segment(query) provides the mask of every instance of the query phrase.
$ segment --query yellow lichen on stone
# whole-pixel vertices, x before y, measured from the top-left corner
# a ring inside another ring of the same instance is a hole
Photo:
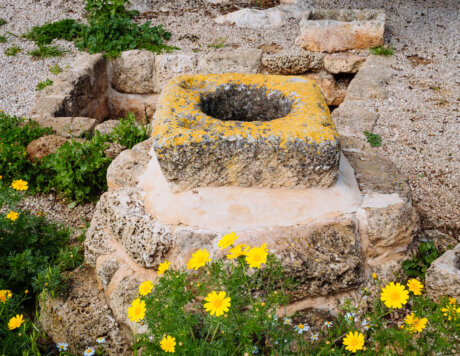
[[[218,75],[187,75],[176,77],[164,89],[158,103],[158,107],[155,117],[153,134],[161,143],[163,147],[171,147],[201,142],[205,136],[210,140],[221,138],[241,137],[251,141],[273,138],[279,139],[279,147],[285,147],[288,142],[302,141],[307,145],[316,144],[322,146],[335,143],[338,138],[338,133],[332,120],[329,110],[318,86],[311,80],[299,77],[269,76],[258,74],[240,74],[230,73]],[[201,97],[212,92],[217,88],[229,84],[240,84],[257,88],[266,88],[269,96],[271,92],[278,91],[292,101],[292,109],[285,117],[263,122],[256,121],[248,122],[240,122],[219,120],[205,114],[201,111],[200,104]]]

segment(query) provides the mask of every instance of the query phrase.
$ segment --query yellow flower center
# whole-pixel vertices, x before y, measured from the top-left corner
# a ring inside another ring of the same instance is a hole
[[[397,301],[399,301],[401,298],[400,293],[396,291],[394,291],[391,295],[392,300]]]
[[[298,325],[299,329],[304,329],[305,326],[302,324],[300,324]]]
[[[224,302],[220,299],[215,299],[213,302],[213,304],[215,308],[219,308],[221,307],[223,303],[221,302]]]

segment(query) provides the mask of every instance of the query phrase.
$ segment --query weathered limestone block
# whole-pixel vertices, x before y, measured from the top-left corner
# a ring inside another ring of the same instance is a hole
[[[200,57],[198,63],[198,72],[203,73],[221,74],[224,73],[256,73],[260,71],[262,52],[260,49],[250,48],[240,48],[235,50],[227,51],[211,52]]]
[[[51,154],[56,152],[56,150],[69,141],[61,136],[55,135],[48,135],[39,138],[30,142],[26,149],[28,158],[33,161],[39,161],[43,158]]]
[[[291,301],[301,300],[306,297],[315,296],[320,296],[357,287],[362,282],[362,259],[357,234],[357,228],[352,218],[342,218],[335,221],[314,226],[298,226],[278,230],[283,237],[275,240],[273,244],[268,243],[271,252],[280,257],[287,275],[300,283],[296,289],[291,295]]]
[[[406,203],[411,204],[412,193],[408,180],[397,168],[394,163],[375,154],[345,150],[343,152],[347,158],[350,164],[354,169],[360,189],[364,194],[369,194],[373,192],[384,194],[391,194],[396,193]]]
[[[436,300],[439,300],[446,296],[448,296],[460,300],[460,243],[452,250],[446,251],[444,254],[433,262],[427,271],[425,280],[427,293]]]
[[[99,124],[95,127],[94,131],[97,131],[102,134],[110,135],[115,127],[117,126],[120,121],[118,120],[108,120]]]
[[[47,296],[45,304],[40,297],[40,322],[47,334],[56,342],[65,342],[69,344],[70,350],[73,354],[82,354],[85,349],[94,346],[98,337],[105,337],[106,341],[104,347],[108,355],[131,355],[130,348],[130,335],[122,329],[109,308],[104,302],[104,298],[97,285],[92,272],[86,269],[76,270],[68,275],[71,281],[68,296],[64,299],[60,297],[52,298]]]
[[[47,117],[49,118],[40,119],[36,121],[43,127],[48,127],[52,128],[54,132],[58,135],[66,138],[81,137],[83,134],[91,132],[97,124],[97,121],[94,119],[86,117]]]
[[[247,9],[243,9],[220,16],[215,19],[216,24],[234,25],[241,28],[248,28],[255,29],[279,27],[285,24],[288,18],[288,13],[277,7],[265,10]]]
[[[311,70],[316,70],[321,68],[323,55],[319,53],[309,52],[286,52],[285,51],[275,54],[264,54],[262,58],[262,63],[264,70],[270,74],[275,74],[290,75],[303,74]]]
[[[414,208],[406,203],[396,194],[386,194],[372,193],[365,196],[363,203],[357,211],[356,216],[359,222],[359,227],[363,252],[368,259],[368,265],[378,265],[383,263],[401,258],[419,229],[419,221],[418,216]]]
[[[364,9],[362,10],[332,10],[314,9],[306,11],[300,24],[301,30],[301,34],[296,40],[297,45],[307,50],[321,52],[341,52],[354,49],[363,49],[383,44],[383,39],[385,23],[385,12],[381,10]]]
[[[154,149],[164,175],[173,191],[178,192],[198,187],[231,185],[249,187],[292,188],[325,187],[330,186],[336,181],[339,161],[339,142],[337,132],[330,117],[329,111],[317,85],[306,78],[239,74],[184,76],[177,77],[163,90],[153,124]]]
[[[118,94],[113,92],[108,95],[109,117],[113,119],[117,119],[124,118],[128,113],[132,113],[135,117],[137,122],[147,122],[145,99],[143,96],[130,94]]]
[[[392,78],[393,74],[391,66],[395,59],[393,57],[389,57],[370,55],[359,71],[349,85],[346,95],[346,100],[361,100],[384,99],[388,96],[385,84]]]
[[[126,325],[132,325],[128,317],[127,309],[132,302],[138,295],[138,288],[142,281],[138,279],[135,275],[128,275],[117,284],[114,289],[109,296],[109,304],[112,311],[116,319]]]
[[[151,138],[135,146],[130,150],[123,151],[110,165],[107,171],[107,183],[109,190],[113,190],[124,187],[136,187],[142,174],[144,171],[150,159],[148,153],[151,147],[153,139]]]
[[[105,156],[108,158],[114,159],[116,157],[125,149],[126,149],[126,147],[119,144],[119,143],[114,142],[110,142],[109,141],[108,146],[104,151]]]
[[[107,98],[105,96],[99,99],[95,99],[90,102],[87,107],[80,111],[80,116],[90,117],[95,119],[99,122],[101,122],[105,120],[109,115],[108,104]]]
[[[95,269],[97,274],[98,279],[101,283],[103,288],[107,289],[108,286],[114,275],[120,267],[120,264],[118,260],[114,258],[99,258]],[[105,257],[107,256],[102,256]]]
[[[312,73],[306,74],[305,77],[309,79],[313,80],[317,83],[326,99],[327,104],[333,106],[337,106],[341,104],[345,99],[347,89],[345,85],[339,85],[331,74],[324,72]]]
[[[326,55],[324,58],[324,66],[325,70],[333,74],[346,73],[357,73],[365,61],[367,57],[356,55],[349,53],[334,55]]]
[[[82,112],[93,100],[101,97],[107,89],[108,83],[106,68],[106,60],[102,54],[97,54],[93,55],[85,55],[78,60],[70,71],[64,72],[57,76],[52,86],[48,86],[38,95],[36,103],[30,113],[30,118],[37,119],[47,117],[60,117],[83,116]]]
[[[160,86],[161,91],[167,83],[173,78],[178,75],[187,74],[193,74],[197,72],[198,61],[198,57],[194,54],[164,54],[156,56],[156,70],[158,75]]]
[[[155,56],[152,52],[144,50],[131,50],[123,52],[120,57],[112,60],[111,63],[111,69],[112,75],[111,80],[113,88],[123,93],[146,94],[154,93],[159,91],[158,82],[155,67]]]

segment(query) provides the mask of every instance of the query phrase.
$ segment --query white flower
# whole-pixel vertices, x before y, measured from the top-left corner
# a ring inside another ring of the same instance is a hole
[[[58,343],[56,346],[60,352],[63,351],[67,351],[68,347],[68,344],[66,343]]]
[[[361,322],[361,326],[363,326],[367,331],[370,327],[370,322],[366,320],[364,320]]]
[[[354,313],[349,312],[345,314],[345,318],[347,322],[356,322],[357,320],[356,315],[355,317],[355,313]]]
[[[93,356],[95,354],[95,350],[91,348],[89,348],[85,350],[84,355],[85,356]]]
[[[307,331],[311,328],[307,325],[303,324],[299,324],[295,326],[295,328],[299,334],[301,334],[305,331]]]
[[[153,336],[149,336],[149,341],[152,342],[153,342],[154,339]]]
[[[254,346],[254,350],[253,350],[252,354],[258,354],[258,347],[256,346]]]
[[[96,339],[96,342],[99,344],[105,343],[106,339],[104,337],[100,337]]]
[[[333,323],[329,321],[325,321],[324,325],[328,328],[332,327],[332,325]]]
[[[311,340],[314,341],[318,340],[318,334],[312,333],[311,336]]]
[[[289,325],[293,324],[292,323],[291,319],[287,318],[284,319],[284,324]]]

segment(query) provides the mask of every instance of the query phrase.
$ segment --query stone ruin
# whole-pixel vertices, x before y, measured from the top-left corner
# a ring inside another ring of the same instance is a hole
[[[42,310],[42,325],[55,340],[66,339],[73,345],[86,345],[89,337],[108,336],[110,354],[127,354],[129,339],[127,330],[134,327],[127,317],[127,309],[137,292],[139,284],[146,279],[155,281],[158,265],[166,259],[176,268],[182,268],[197,249],[207,248],[213,257],[222,255],[217,243],[224,233],[237,232],[240,243],[257,246],[263,243],[282,260],[287,273],[300,283],[287,309],[287,313],[335,313],[338,302],[368,283],[372,272],[377,272],[383,280],[390,279],[419,228],[418,217],[411,203],[410,187],[393,163],[374,154],[362,132],[373,130],[378,114],[370,108],[373,101],[387,98],[385,83],[391,79],[392,58],[367,55],[355,50],[383,43],[383,15],[377,11],[318,11],[304,12],[298,44],[308,50],[274,53],[251,48],[196,54],[154,54],[137,50],[125,52],[117,59],[108,61],[101,55],[86,56],[40,95],[30,115],[45,126],[51,126],[60,136],[78,135],[91,130],[108,130],[116,118],[131,110],[139,121],[151,119],[152,137],[130,150],[123,150],[109,167],[107,175],[108,190],[98,202],[85,243],[85,269],[75,274],[71,294],[68,298],[49,300]],[[427,273],[427,290],[437,290],[440,280]],[[341,94],[335,76],[352,75]],[[445,258],[452,263],[458,260],[457,250]],[[309,39],[313,33],[319,34],[319,43]],[[450,271],[447,278],[454,279],[459,275]],[[443,269],[442,260],[432,268]],[[351,34],[340,37],[335,31]]]

